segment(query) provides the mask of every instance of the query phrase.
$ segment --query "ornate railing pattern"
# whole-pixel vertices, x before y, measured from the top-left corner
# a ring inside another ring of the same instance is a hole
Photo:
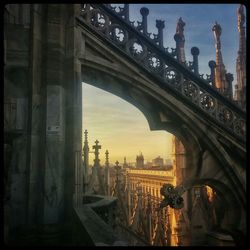
[[[125,197],[122,201],[126,206],[127,213],[129,222],[128,225],[139,237],[143,237],[150,245],[166,245],[170,244],[171,233],[174,238],[174,232],[175,222],[176,221],[172,220],[175,212],[166,206],[162,206],[162,195],[160,195],[160,190],[161,186],[160,182],[155,184],[156,179],[150,177],[156,176],[151,171],[151,176],[146,177],[142,182],[134,173],[125,172],[126,178],[124,179],[125,183],[125,187],[123,189],[123,193],[125,193]],[[165,179],[162,183],[169,183],[168,178],[164,173]],[[148,174],[150,174],[150,170],[148,170]],[[172,242],[174,246],[176,242]],[[173,180],[169,181],[173,183]]]
[[[101,5],[95,4],[83,4],[82,6],[80,18],[78,19],[80,23],[92,29],[105,38],[141,66],[156,79],[160,87],[170,89],[176,93],[180,94],[190,103],[195,104],[192,106],[201,109],[210,117],[225,128],[235,136],[245,142],[246,132],[245,112],[212,87],[212,77],[207,75],[206,81],[202,75],[193,72],[194,68],[192,62],[182,64],[177,61],[176,49],[171,48],[170,52],[168,48],[163,48],[163,34],[164,22],[156,19],[156,26],[158,30],[158,35],[147,33],[147,20],[148,10],[145,8],[141,8],[142,20],[136,27],[134,22],[130,22],[129,17],[128,5],[126,4],[122,7],[114,7],[110,4],[105,4]]]
[[[169,237],[171,234],[171,229],[172,225],[170,223],[170,211],[168,207],[160,207],[161,203],[161,198],[156,196],[152,196],[149,192],[143,192],[139,184],[135,189],[130,191],[128,198],[131,200],[129,209],[131,209],[130,228],[134,230],[139,236],[144,238],[150,245],[165,245],[169,244]],[[140,210],[141,214],[142,212],[142,217],[136,218],[139,220],[136,220],[135,215],[138,209],[139,199],[141,203]],[[164,242],[158,242],[157,239],[159,236]],[[160,226],[162,230],[158,230]]]

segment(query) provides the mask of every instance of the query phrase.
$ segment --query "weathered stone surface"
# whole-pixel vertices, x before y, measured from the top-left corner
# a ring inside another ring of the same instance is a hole
[[[14,227],[21,224],[21,225],[26,223],[26,207],[27,193],[25,192],[26,188],[26,175],[24,174],[20,174],[16,173],[18,174],[13,174],[11,177],[11,221],[12,227]]]
[[[29,17],[29,6],[12,6],[12,17],[6,17],[5,32],[6,55],[5,62],[5,97],[15,101],[17,106],[15,118],[8,111],[13,129],[25,131],[22,139],[14,139],[14,153],[12,159],[12,184],[11,188],[12,196],[12,226],[17,226],[24,223],[37,224],[61,223],[72,218],[73,198],[75,199],[75,205],[80,206],[82,202],[82,169],[81,165],[82,137],[82,80],[88,83],[121,97],[141,110],[147,119],[152,130],[168,130],[181,138],[187,151],[187,175],[190,179],[196,178],[202,182],[207,182],[215,185],[221,193],[226,190],[225,199],[228,203],[228,214],[223,225],[228,225],[245,232],[246,202],[246,175],[245,166],[241,166],[245,159],[245,146],[217,125],[202,116],[171,90],[165,91],[137,64],[129,59],[85,28],[78,26],[75,16],[79,15],[80,5],[43,5],[35,4]],[[106,230],[104,224],[99,228],[91,223],[91,219],[85,215],[96,217],[87,209],[79,216],[87,223],[90,230],[94,231]],[[227,139],[242,155],[230,154],[225,145],[218,140],[218,134]],[[102,242],[101,235],[93,235],[98,245]],[[238,209],[241,214],[239,221],[235,219]],[[110,243],[114,243],[112,236],[108,236]],[[34,23],[28,27],[29,19]]]

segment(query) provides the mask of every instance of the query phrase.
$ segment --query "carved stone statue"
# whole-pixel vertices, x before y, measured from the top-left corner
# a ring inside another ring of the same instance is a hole
[[[212,29],[212,30],[214,33],[215,39],[217,43],[220,43],[220,38],[222,31],[221,27],[216,21],[215,24]]]
[[[181,17],[180,17],[177,24],[176,30],[176,34],[183,35],[185,23],[182,19]]]

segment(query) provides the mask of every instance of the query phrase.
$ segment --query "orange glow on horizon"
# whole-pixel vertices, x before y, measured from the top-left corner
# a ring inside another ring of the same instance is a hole
[[[135,163],[137,154],[138,156],[142,152],[144,159],[144,164],[159,156],[161,156],[164,160],[171,159],[172,147],[172,134],[165,131],[150,131],[148,123],[143,114],[135,107],[119,97],[85,83],[82,86],[83,110],[83,119],[82,117],[83,131],[87,128],[88,132],[89,151],[93,151],[92,148],[96,139],[98,139],[102,147],[100,151],[100,164],[105,165],[105,151],[109,150],[109,160],[112,165],[117,159],[121,165],[124,161],[125,156],[127,163]],[[90,152],[90,159],[89,163],[93,165],[94,154]],[[83,136],[83,143],[84,141],[84,133]]]

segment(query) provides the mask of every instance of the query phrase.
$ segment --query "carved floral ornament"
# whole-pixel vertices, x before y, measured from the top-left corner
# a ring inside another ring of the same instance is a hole
[[[98,5],[86,4],[82,4],[81,15],[81,20],[121,50],[143,67],[151,74],[161,79],[162,83],[171,87],[177,91],[183,96],[196,105],[218,122],[239,137],[244,140],[246,135],[245,122],[245,118],[240,114],[230,108],[227,103],[223,103],[223,98],[213,93],[217,92],[212,86],[212,77],[208,74],[205,81],[203,74],[197,75],[201,78],[200,83],[192,81],[187,74],[187,70],[193,74],[192,62],[182,64],[186,68],[182,70],[175,68],[165,55],[170,56],[176,61],[176,49],[172,48],[170,53],[168,48],[163,48],[162,33],[164,26],[164,21],[157,20],[156,25],[158,29],[158,34],[153,34],[147,32],[147,18],[148,12],[146,8],[141,8],[142,22],[137,22],[137,26],[129,20],[129,13],[128,4],[116,6],[109,4]],[[161,49],[162,54],[157,47]],[[206,88],[202,87],[206,84]]]

